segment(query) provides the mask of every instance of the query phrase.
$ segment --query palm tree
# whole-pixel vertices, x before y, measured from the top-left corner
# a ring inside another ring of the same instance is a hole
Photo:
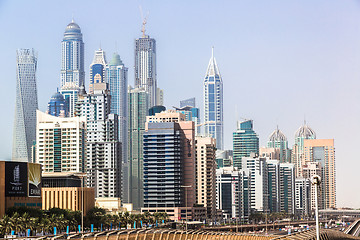
[[[12,229],[14,229],[14,223],[12,222],[10,217],[8,216],[10,215],[4,215],[0,222],[0,234],[3,235],[4,235],[11,232]]]
[[[12,216],[10,221],[12,221],[15,231],[17,234],[21,232],[23,229],[23,227],[20,216],[16,211]]]

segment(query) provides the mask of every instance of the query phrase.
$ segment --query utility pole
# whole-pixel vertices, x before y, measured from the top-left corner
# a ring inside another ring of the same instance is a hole
[[[318,189],[321,183],[321,177],[317,175],[314,175],[311,180],[312,180],[312,184],[315,185],[315,207],[316,225],[316,234],[317,240],[320,240],[319,221],[319,217],[318,200]]]

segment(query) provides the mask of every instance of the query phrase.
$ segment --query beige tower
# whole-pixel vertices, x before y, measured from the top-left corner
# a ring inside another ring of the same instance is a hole
[[[336,181],[335,160],[335,156],[334,139],[304,139],[304,153],[305,163],[314,162],[319,162],[321,166],[322,190],[321,190],[324,209],[336,207]]]
[[[207,219],[214,219],[216,214],[216,164],[215,160],[216,152],[216,139],[209,137],[198,136],[195,138],[196,160],[196,198],[197,204],[202,205],[206,208],[207,214]]]

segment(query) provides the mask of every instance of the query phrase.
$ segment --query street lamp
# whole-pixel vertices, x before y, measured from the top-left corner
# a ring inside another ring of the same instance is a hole
[[[185,188],[185,198],[186,202],[185,200],[186,208],[186,216],[185,225],[186,233],[188,229],[187,222],[188,218],[187,211],[188,213],[187,204],[187,188],[191,188],[193,186],[191,185],[183,185],[179,187]]]
[[[321,183],[321,177],[317,175],[313,175],[311,180],[313,185],[315,185],[315,207],[316,225],[316,232],[317,240],[321,239],[320,238],[319,229],[319,219],[318,202],[318,189]]]
[[[76,175],[81,178],[81,233],[84,233],[83,227],[84,219],[84,178],[86,177],[86,173],[80,173]]]

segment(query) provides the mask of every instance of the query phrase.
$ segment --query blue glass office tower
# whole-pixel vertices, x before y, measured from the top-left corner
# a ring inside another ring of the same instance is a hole
[[[259,153],[259,138],[255,131],[253,129],[253,121],[251,120],[246,120],[242,122],[239,121],[237,130],[233,133],[233,163],[234,167],[238,167],[241,168],[242,166],[242,158],[245,157],[250,157],[250,153],[254,153],[258,155]]]
[[[58,116],[65,117],[67,116],[67,114],[65,100],[62,94],[57,91],[55,94],[53,94],[48,104],[48,108],[46,113],[50,115],[60,117]]]
[[[204,111],[205,131],[205,135],[208,135],[216,139],[216,148],[221,150],[224,147],[223,138],[223,84],[222,79],[212,50],[212,55],[208,66],[204,81]]]
[[[16,66],[16,99],[13,138],[12,161],[18,161],[31,162],[32,158],[32,149],[33,143],[36,139],[36,112],[38,105],[36,79],[37,58],[33,49],[17,49]]]
[[[74,116],[75,110],[75,105],[78,99],[78,95],[79,87],[84,86],[85,75],[84,68],[84,44],[82,38],[82,34],[79,25],[73,21],[69,24],[68,24],[65,30],[63,40],[61,44],[62,48],[61,71],[61,92],[65,99],[67,111],[70,117]]]

